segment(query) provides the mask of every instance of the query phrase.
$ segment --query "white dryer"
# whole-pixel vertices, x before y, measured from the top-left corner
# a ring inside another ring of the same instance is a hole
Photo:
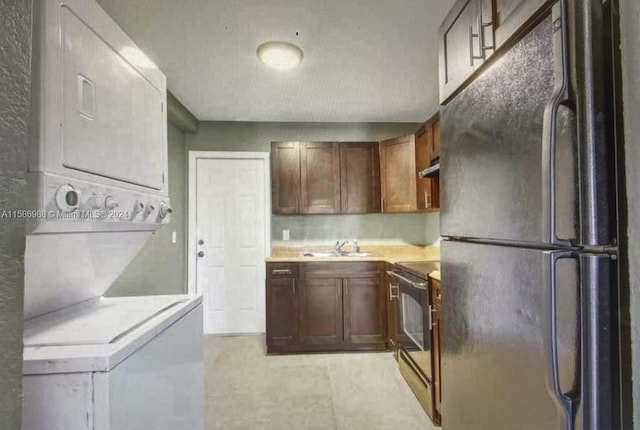
[[[201,298],[192,296],[102,297],[150,236],[170,218],[167,178],[166,78],[93,0],[35,0],[34,5],[33,111],[36,121],[29,159],[27,229],[25,264],[25,313],[23,407],[23,430],[63,430],[204,429],[204,372]]]

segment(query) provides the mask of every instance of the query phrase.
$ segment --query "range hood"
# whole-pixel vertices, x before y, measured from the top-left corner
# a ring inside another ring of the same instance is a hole
[[[429,178],[437,176],[439,176],[440,165],[439,160],[435,160],[435,163],[433,164],[429,167],[420,171],[417,175],[421,178]]]

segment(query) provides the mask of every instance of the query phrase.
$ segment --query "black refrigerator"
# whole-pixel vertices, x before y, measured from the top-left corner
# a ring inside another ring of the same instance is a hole
[[[606,1],[559,1],[518,40],[441,110],[441,190],[442,357],[442,424],[444,430],[572,430],[620,429],[617,337],[618,251],[616,246],[617,218],[615,146],[611,126],[612,98],[607,80],[610,57],[607,47]]]

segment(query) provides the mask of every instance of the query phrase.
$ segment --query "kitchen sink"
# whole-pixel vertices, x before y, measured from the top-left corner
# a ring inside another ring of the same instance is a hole
[[[302,253],[302,256],[317,257],[370,257],[377,256],[373,253],[367,252],[354,252],[332,251],[306,251]]]

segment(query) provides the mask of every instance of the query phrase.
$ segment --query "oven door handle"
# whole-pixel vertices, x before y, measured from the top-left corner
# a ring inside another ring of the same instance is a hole
[[[403,282],[407,283],[415,288],[422,290],[427,290],[427,283],[425,282],[415,282],[395,272],[391,271],[387,271],[387,274],[398,279]]]

